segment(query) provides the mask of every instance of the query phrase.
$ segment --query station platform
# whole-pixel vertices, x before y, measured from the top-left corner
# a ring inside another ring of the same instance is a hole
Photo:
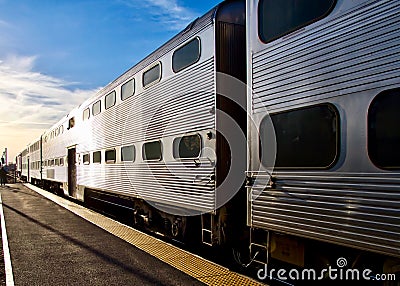
[[[0,189],[1,203],[5,228],[2,227],[2,237],[5,260],[6,286],[19,285],[184,285],[264,285],[252,279],[231,271],[226,268],[120,223],[84,207],[28,184],[10,184]],[[10,262],[6,261],[8,248]]]

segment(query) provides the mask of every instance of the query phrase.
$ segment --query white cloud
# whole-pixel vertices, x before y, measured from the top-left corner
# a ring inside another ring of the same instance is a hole
[[[187,26],[197,16],[194,12],[187,8],[178,4],[177,0],[144,0],[140,1],[136,0],[128,0],[123,2],[128,5],[141,11],[142,12],[145,8],[145,13],[149,14],[153,17],[155,21],[160,22],[166,29],[171,30],[180,30]]]
[[[8,57],[0,62],[0,151],[5,147],[9,148],[10,160],[29,143],[35,140],[46,130],[77,106],[97,92],[100,89],[92,90],[69,90],[68,87],[71,83],[46,75],[33,71],[36,57],[25,57],[13,55]]]
[[[10,55],[4,60],[0,60],[1,67],[1,70],[7,70],[11,72],[27,72],[31,71],[34,65],[36,58],[35,56],[25,57],[19,57],[15,55]]]
[[[164,10],[170,14],[174,16],[176,16],[182,13],[183,13],[187,12],[185,11],[186,9],[182,7],[177,4],[177,1],[163,0],[146,0],[144,1],[151,5],[159,8]]]

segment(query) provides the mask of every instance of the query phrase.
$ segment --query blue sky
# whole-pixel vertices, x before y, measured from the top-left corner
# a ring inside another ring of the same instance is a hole
[[[0,150],[8,146],[10,160],[29,143],[37,139],[44,130],[48,128],[77,105],[124,72],[185,27],[191,21],[207,12],[223,0],[204,0],[200,1],[178,0],[54,0],[0,0],[0,100],[2,104],[0,115]]]

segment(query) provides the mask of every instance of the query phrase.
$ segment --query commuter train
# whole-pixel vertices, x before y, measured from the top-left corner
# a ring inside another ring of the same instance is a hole
[[[143,226],[179,240],[198,240],[211,246],[220,245],[248,252],[248,258],[261,263],[278,260],[301,267],[312,265],[336,265],[337,258],[345,257],[352,266],[378,266],[387,273],[400,271],[400,124],[400,0],[286,0],[282,1],[262,0],[233,1],[227,0],[194,21],[169,41],[72,111],[19,154],[17,161],[23,178],[58,193],[111,210],[119,206],[136,225]]]

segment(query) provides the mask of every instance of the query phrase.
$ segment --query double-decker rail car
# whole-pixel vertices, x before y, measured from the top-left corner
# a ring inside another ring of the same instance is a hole
[[[16,176],[19,178],[21,178],[22,168],[23,167],[22,160],[22,152],[20,153],[16,156]]]
[[[27,145],[27,148],[22,151],[19,155],[19,161],[18,159],[21,177],[25,181],[33,183],[39,183],[41,180],[41,163],[42,165],[41,156],[41,137],[33,143]]]
[[[52,191],[56,193],[63,193],[62,189],[66,188],[67,181],[67,171],[66,164],[67,152],[65,144],[68,135],[66,131],[68,127],[67,122],[67,117],[65,117],[46,132],[42,136],[42,180],[41,182],[44,188]]]
[[[248,129],[250,148],[248,173],[249,207],[248,223],[252,229],[252,253],[265,253],[257,258],[266,264],[271,257],[302,266],[314,260],[336,266],[336,260],[342,255],[356,265],[384,265],[386,269],[399,267],[400,247],[400,135],[398,111],[400,107],[400,1],[348,1],[344,0],[310,1],[287,1],[249,0],[247,8],[248,60],[248,81],[249,85],[248,108],[252,121]],[[378,252],[384,256],[371,255]]]
[[[35,184],[41,181],[41,172],[42,158],[41,154],[42,150],[41,146],[42,142],[41,141],[41,137],[33,143],[29,145],[29,160],[30,164],[29,169],[29,173],[28,180],[33,183]]]
[[[20,179],[25,180],[26,177],[25,176],[27,173],[26,168],[26,164],[25,160],[27,159],[26,156],[27,151],[25,148],[24,150],[20,152],[17,156],[17,165],[18,175]]]

